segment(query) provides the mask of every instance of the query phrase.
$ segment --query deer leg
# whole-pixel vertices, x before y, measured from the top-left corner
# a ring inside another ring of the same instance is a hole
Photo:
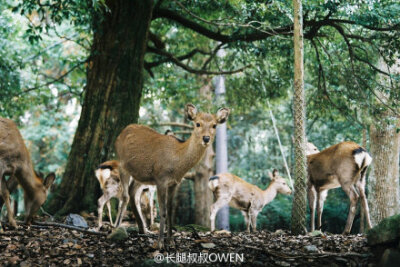
[[[327,196],[328,192],[328,190],[322,190],[317,193],[317,218],[318,216],[317,223],[317,229],[320,230],[321,230],[322,224],[322,217],[324,202]]]
[[[258,225],[256,225],[258,213],[258,211],[255,211],[253,210],[249,212],[249,216],[251,220],[252,233],[253,232],[257,231],[256,230],[256,226]]]
[[[174,184],[174,185],[168,187],[167,202],[167,231],[168,229],[167,236],[167,242],[169,243],[171,239],[172,233],[172,229],[174,220],[173,215],[173,203],[176,190],[178,188],[178,184]]]
[[[316,230],[315,229],[315,218],[316,200],[316,196],[317,194],[314,186],[310,183],[308,183],[308,187],[307,194],[309,203],[310,211],[311,230],[312,231]]]
[[[349,234],[351,230],[353,221],[355,216],[356,211],[357,203],[359,197],[355,189],[353,184],[349,184],[351,185],[342,185],[342,187],[345,192],[348,196],[350,200],[349,214],[348,215],[346,225],[343,234]]]
[[[360,231],[364,232],[364,217],[366,221],[368,229],[370,229],[373,227],[372,226],[369,213],[369,209],[367,200],[365,192],[365,180],[363,180],[356,184],[356,185],[359,191],[361,200],[360,206],[361,210],[360,209],[361,216],[361,220]],[[365,177],[362,178],[365,179]]]
[[[244,218],[246,226],[246,232],[249,233],[250,233],[250,221],[248,211],[242,211],[242,216],[243,214]]]
[[[231,198],[220,196],[214,204],[212,204],[211,209],[210,215],[211,227],[211,231],[214,231],[215,229],[215,221],[217,213],[219,210],[221,208],[228,203],[229,203]]]
[[[106,204],[108,211],[108,215],[111,225],[112,226],[114,227],[115,226],[112,220],[112,213],[110,200],[109,199],[106,203]]]
[[[10,195],[9,191],[7,187],[7,183],[4,176],[2,177],[1,178],[1,186],[0,184],[1,190],[1,195],[6,206],[8,218],[8,220],[12,227],[17,228],[17,225],[13,215],[13,212],[11,208],[10,199]]]
[[[143,214],[141,203],[141,199],[144,188],[143,184],[139,186],[135,186],[134,188],[133,195],[131,195],[131,199],[132,197],[135,199],[133,199],[138,212],[139,217],[138,219],[142,222],[143,226],[144,232],[147,232],[147,222],[145,217]],[[136,215],[135,216],[136,218]]]
[[[167,210],[166,206],[167,198],[167,186],[165,185],[157,185],[157,194],[159,205],[160,221],[159,238],[158,240],[159,250],[165,249],[168,250],[168,248],[164,242],[164,237],[165,223]]]
[[[150,225],[151,227],[154,223],[154,219],[155,215],[153,211],[154,209],[154,197],[155,189],[152,185],[150,188],[149,186],[149,191],[150,197],[149,195],[150,207]]]
[[[129,183],[130,177],[125,171],[123,168],[120,168],[120,178],[122,189],[121,197],[119,205],[118,212],[115,224],[115,227],[119,227],[121,224],[125,214],[128,202],[129,202]]]
[[[140,234],[141,233],[145,233],[147,229],[146,228],[146,224],[145,219],[142,214],[140,201],[142,192],[143,190],[143,185],[135,181],[131,184],[129,193],[130,197],[130,204],[135,217],[135,220],[138,226]]]
[[[97,229],[100,229],[102,226],[102,221],[104,205],[107,201],[107,199],[106,195],[102,195],[98,200],[98,225]]]
[[[18,186],[18,182],[15,176],[11,176],[7,181],[7,187],[10,194],[10,195],[16,190]],[[0,212],[2,208],[4,203],[3,199],[0,196]],[[16,212],[14,209],[14,216]],[[1,180],[0,182],[1,184]]]

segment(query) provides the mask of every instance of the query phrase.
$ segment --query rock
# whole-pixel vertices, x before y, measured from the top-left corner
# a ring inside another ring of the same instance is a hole
[[[304,251],[309,252],[316,253],[318,252],[318,248],[314,245],[308,245],[303,247]]]
[[[382,256],[380,261],[379,266],[386,267],[394,267],[399,266],[400,260],[400,253],[398,250],[394,249],[386,249]]]
[[[316,231],[311,231],[313,232],[308,233],[308,235],[314,237],[323,236],[323,233],[319,230],[314,230]]]
[[[386,218],[380,223],[376,226],[368,231],[367,234],[368,244],[371,246],[392,243],[397,243],[400,238],[400,214],[399,214]]]
[[[81,216],[77,214],[70,214],[66,217],[65,222],[66,224],[87,229],[88,227],[88,225],[85,219]]]
[[[204,248],[210,249],[215,247],[217,246],[213,243],[201,243],[201,246]]]
[[[277,235],[284,235],[285,233],[283,230],[279,229],[277,230],[272,234]]]
[[[115,229],[107,236],[107,240],[108,239],[114,242],[121,242],[127,240],[129,236],[125,228],[123,227],[119,227]]]

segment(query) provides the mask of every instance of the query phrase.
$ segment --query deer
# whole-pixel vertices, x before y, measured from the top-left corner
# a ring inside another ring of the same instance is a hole
[[[33,217],[38,210],[46,200],[49,190],[55,179],[55,174],[51,173],[44,179],[37,174],[34,170],[28,150],[20,133],[15,123],[8,119],[0,117],[0,194],[6,206],[8,217],[8,221],[13,228],[18,228],[10,204],[10,195],[9,186],[12,191],[16,188],[15,179],[23,189],[24,193],[25,214],[25,224],[28,225],[32,224]],[[6,176],[10,177],[8,181],[6,180]]]
[[[159,206],[160,222],[160,228],[158,240],[158,246],[160,250],[163,249],[169,250],[169,245],[171,240],[173,221],[172,215],[173,205],[173,201],[176,189],[187,172],[198,163],[203,156],[208,146],[212,144],[215,137],[217,124],[224,123],[227,119],[230,112],[228,108],[221,108],[214,114],[199,112],[193,104],[187,104],[185,107],[185,115],[194,125],[191,135],[187,140],[182,141],[173,136],[161,134],[146,126],[135,124],[128,125],[120,134],[117,138],[115,144],[116,151],[121,164],[122,169],[121,181],[124,189],[122,199],[122,211],[117,221],[117,225],[121,222],[121,218],[126,209],[126,204],[129,200],[128,187],[129,176],[143,184],[156,185]],[[136,205],[132,207],[136,218],[138,213],[138,208]],[[145,230],[141,222],[139,225],[139,231],[143,233]],[[164,227],[167,226],[167,238],[164,237]]]
[[[269,203],[274,200],[278,193],[289,195],[293,193],[283,177],[281,177],[275,168],[272,173],[268,173],[271,180],[271,182],[267,188],[263,190],[256,186],[245,181],[237,176],[230,173],[223,173],[210,177],[208,185],[210,189],[214,194],[216,201],[212,204],[210,213],[211,231],[215,231],[215,218],[220,208],[228,204],[231,207],[241,210],[244,216],[246,225],[246,231],[250,233],[250,226],[253,232],[256,231],[256,223],[259,212]]]
[[[114,223],[112,219],[110,201],[113,197],[119,199],[119,210],[122,199],[122,189],[119,170],[120,164],[117,160],[110,160],[100,164],[95,171],[95,175],[98,180],[103,193],[103,194],[98,200],[98,231],[102,226],[102,216],[105,203],[108,210],[108,216],[112,227],[116,227],[116,222]],[[139,211],[145,224],[147,224],[146,219],[149,218],[150,226],[154,224],[154,217],[157,215],[153,213],[154,207],[154,194],[156,189],[155,186],[141,184],[137,182],[132,184],[133,180],[131,176],[129,181],[130,191],[132,191],[132,200],[137,202],[140,207]],[[149,192],[149,198],[146,193],[146,192]],[[146,220],[143,216],[144,213]],[[135,205],[133,202],[131,205]],[[141,211],[145,209],[145,212]]]
[[[330,189],[341,187],[350,199],[350,206],[346,224],[344,229],[343,234],[349,234],[351,230],[355,215],[358,200],[361,199],[361,213],[366,215],[367,228],[372,228],[367,200],[365,192],[366,174],[368,167],[372,162],[372,158],[366,150],[354,142],[349,141],[345,141],[327,148],[321,152],[311,143],[306,144],[308,175],[307,190],[309,203],[311,214],[311,231],[315,231],[315,210],[317,207],[317,229],[321,229],[324,202]],[[365,222],[361,221],[362,226]]]

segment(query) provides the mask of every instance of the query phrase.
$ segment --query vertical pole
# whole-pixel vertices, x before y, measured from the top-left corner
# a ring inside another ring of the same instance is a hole
[[[217,127],[216,138],[216,173],[228,172],[228,162],[227,139],[227,131],[226,122]],[[216,103],[218,107],[222,106],[225,102],[225,77],[222,75],[220,75],[215,78],[215,85]],[[230,206],[226,205],[220,209],[217,215],[217,228],[220,229],[229,230],[229,207]],[[222,49],[218,51],[217,56],[222,58],[226,54]]]
[[[294,129],[295,164],[295,188],[292,208],[291,229],[293,234],[303,234],[307,231],[306,226],[306,209],[307,205],[306,200],[306,182],[307,174],[305,148],[305,107],[304,84],[304,65],[303,30],[302,3],[301,0],[293,0],[294,14],[294,96],[293,107]]]

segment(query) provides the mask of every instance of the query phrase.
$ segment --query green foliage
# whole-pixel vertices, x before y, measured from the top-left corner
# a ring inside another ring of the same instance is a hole
[[[44,172],[57,170],[57,174],[62,174],[79,111],[65,114],[65,107],[81,101],[86,81],[85,70],[93,32],[108,10],[104,0],[82,1],[64,0],[20,1],[4,1],[0,8],[0,116],[11,118],[19,123],[36,166]],[[362,141],[360,131],[389,109],[398,110],[400,99],[400,89],[392,86],[399,83],[400,75],[390,74],[390,87],[379,79],[375,68],[381,59],[392,66],[400,47],[400,32],[398,27],[391,31],[377,31],[368,29],[399,26],[400,4],[396,1],[341,1],[319,0],[303,2],[305,23],[331,18],[355,21],[345,27],[355,37],[346,40],[342,33],[332,25],[306,30],[305,51],[307,110],[307,137],[321,149],[344,140]],[[208,61],[219,43],[173,21],[164,18],[151,21],[151,32],[158,36],[165,45],[165,51],[178,57],[196,50],[202,51],[182,62],[196,70],[232,70],[251,64],[244,72],[226,76],[227,105],[232,111],[228,122],[229,132],[229,164],[231,172],[262,188],[269,183],[267,173],[276,167],[283,177],[286,175],[277,141],[273,131],[266,99],[270,100],[272,111],[276,117],[284,152],[291,167],[293,154],[291,145],[292,121],[291,99],[293,68],[292,39],[290,35],[280,35],[253,42],[233,41],[224,45],[225,57]],[[292,24],[292,0],[275,1],[237,0],[231,1],[205,0],[193,1],[157,1],[162,7],[194,21],[207,29],[232,37],[270,31],[274,28]],[[188,73],[157,53],[146,53],[145,62],[166,61],[148,71],[145,78],[140,123],[151,125],[161,132],[171,127],[157,127],[161,121],[183,121],[183,108],[185,103],[192,102],[202,110],[216,112],[212,101],[201,97],[198,90],[206,85],[212,85],[211,77]],[[347,214],[348,204],[346,195],[339,189],[332,191],[326,201],[323,219],[324,230],[337,233],[342,231]],[[258,217],[258,229],[289,228],[291,197],[279,196],[265,208]],[[180,224],[188,224],[193,216],[193,190],[188,182],[183,187],[182,199],[186,200],[185,208],[177,211]],[[241,212],[231,209],[231,225],[234,230],[245,229]],[[385,104],[378,98],[385,95]],[[314,30],[319,33],[310,38]],[[148,46],[154,46],[151,40]]]

